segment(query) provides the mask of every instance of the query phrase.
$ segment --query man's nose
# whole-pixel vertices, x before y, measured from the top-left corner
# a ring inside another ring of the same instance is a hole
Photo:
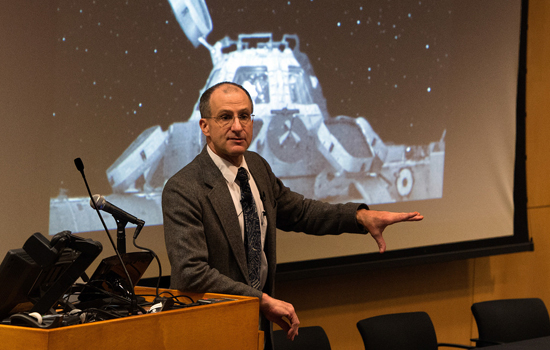
[[[231,129],[234,130],[242,130],[243,128],[243,127],[238,117],[234,117],[231,125]]]

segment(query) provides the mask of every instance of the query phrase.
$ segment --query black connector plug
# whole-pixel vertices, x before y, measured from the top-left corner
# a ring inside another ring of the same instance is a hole
[[[169,310],[173,308],[174,302],[172,298],[162,297],[156,297],[154,300],[153,305],[149,311],[149,313],[154,313]]]

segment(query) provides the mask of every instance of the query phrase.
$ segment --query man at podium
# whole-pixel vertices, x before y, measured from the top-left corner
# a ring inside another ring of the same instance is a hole
[[[273,298],[276,262],[276,229],[319,235],[348,233],[369,234],[376,240],[381,253],[386,250],[382,233],[387,226],[401,221],[418,221],[424,219],[418,212],[398,213],[369,210],[367,205],[354,203],[330,204],[306,198],[286,187],[273,173],[268,163],[258,154],[247,150],[252,140],[253,124],[253,103],[249,93],[240,85],[228,81],[211,86],[201,96],[199,104],[201,116],[199,123],[207,144],[196,158],[172,177],[165,185],[162,200],[166,246],[171,265],[171,288],[191,292],[205,292],[252,296],[260,298],[261,328],[266,333],[266,349],[271,349],[271,322],[276,322],[291,340],[298,334],[299,320],[291,303]]]

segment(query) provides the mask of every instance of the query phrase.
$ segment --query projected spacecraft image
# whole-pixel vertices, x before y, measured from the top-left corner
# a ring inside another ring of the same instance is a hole
[[[173,17],[164,21],[178,24],[188,41],[187,52],[173,52],[182,56],[208,53],[210,60],[194,60],[193,65],[211,73],[202,76],[202,84],[192,81],[194,105],[179,106],[185,115],[171,116],[161,122],[152,121],[107,168],[105,174],[113,192],[103,194],[107,200],[151,225],[162,225],[161,196],[165,182],[200,153],[206,143],[199,126],[198,96],[207,88],[222,81],[231,81],[242,85],[250,94],[254,103],[254,137],[249,149],[262,155],[285,185],[307,197],[330,202],[363,202],[370,205],[441,198],[443,194],[446,128],[444,103],[446,71],[449,59],[442,39],[436,42],[429,35],[436,30],[424,24],[415,30],[409,22],[434,10],[433,3],[389,1],[372,10],[362,1],[351,2],[350,9],[339,16],[335,13],[330,28],[316,27],[325,32],[316,34],[325,39],[340,28],[353,24],[348,36],[360,38],[359,29],[385,39],[364,40],[365,55],[357,55],[352,48],[359,44],[350,41],[350,51],[319,44],[313,52],[312,27],[304,35],[294,26],[285,33],[286,27],[278,18],[295,5],[289,0],[276,5],[263,1],[264,12],[273,16],[272,26],[253,29],[254,19],[241,26],[240,16],[231,21],[231,33],[216,32],[217,38],[210,35],[224,11],[233,6],[236,16],[249,15],[250,8],[243,2],[218,2],[199,0],[167,0]],[[74,197],[61,187],[59,196],[50,199],[50,234],[65,230],[76,232],[102,230],[101,224],[86,195]],[[332,75],[347,80],[348,99],[336,96],[335,90],[345,90],[338,84],[327,80]],[[398,10],[394,22],[382,24],[388,2]],[[140,96],[133,96],[130,116],[142,114]],[[430,68],[420,68],[426,57],[412,57],[415,45],[420,53],[430,55]],[[322,53],[328,56],[346,56],[338,67],[331,66]],[[408,32],[424,33],[424,43],[407,40]],[[369,60],[369,52],[386,58],[387,64]],[[393,53],[400,40],[407,41],[403,53]],[[309,0],[305,6],[320,6],[321,1]],[[302,11],[295,21],[315,14]],[[116,98],[104,92],[103,101]],[[400,108],[394,106],[405,99],[404,92],[409,95]],[[108,228],[116,228],[115,222],[107,220]],[[140,89],[154,88],[144,81]],[[445,36],[445,29],[438,28],[438,36]],[[61,37],[60,46],[69,40]],[[324,73],[316,75],[318,66]]]

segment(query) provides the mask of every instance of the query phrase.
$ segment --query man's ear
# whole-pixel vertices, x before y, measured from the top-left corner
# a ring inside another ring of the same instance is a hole
[[[206,120],[207,119],[201,118],[199,121],[199,123],[201,130],[205,136],[209,136],[210,131],[210,127]]]

